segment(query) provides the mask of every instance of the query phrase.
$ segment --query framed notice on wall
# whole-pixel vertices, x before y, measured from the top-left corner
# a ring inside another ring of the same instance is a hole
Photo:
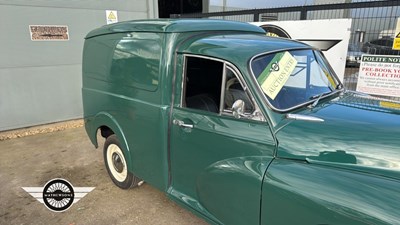
[[[69,39],[68,26],[62,25],[30,25],[29,27],[31,39],[33,41],[68,41]]]

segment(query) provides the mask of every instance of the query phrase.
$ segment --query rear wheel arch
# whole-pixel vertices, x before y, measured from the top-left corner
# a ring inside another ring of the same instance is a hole
[[[120,141],[121,147],[127,162],[128,166],[128,170],[131,172],[133,171],[133,167],[131,159],[130,149],[125,135],[121,127],[114,117],[108,113],[103,112],[96,115],[92,121],[91,120],[92,125],[91,126],[95,128],[89,133],[88,131],[88,134],[94,142],[94,143],[97,149],[98,146],[97,133],[100,129],[101,136],[105,138],[105,139],[110,136],[114,134],[115,134],[119,141]]]

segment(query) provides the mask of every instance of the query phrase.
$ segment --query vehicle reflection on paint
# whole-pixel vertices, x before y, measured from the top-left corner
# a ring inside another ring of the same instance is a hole
[[[333,151],[324,151],[320,152],[318,156],[311,156],[306,159],[317,160],[333,162],[346,163],[353,164],[357,164],[357,159],[355,155],[349,154],[345,152],[347,151],[341,150],[340,150]]]
[[[272,201],[279,199],[279,204],[275,205],[267,205],[264,209],[266,213],[265,217],[272,224],[278,224],[280,217],[270,212],[277,210],[281,211],[286,209],[301,215],[303,225],[304,224],[348,224],[344,218],[348,215],[357,215],[357,221],[354,221],[350,224],[398,224],[398,210],[400,210],[397,200],[393,196],[398,196],[398,182],[392,179],[383,179],[376,176],[366,176],[361,173],[353,172],[329,166],[314,164],[294,163],[290,160],[280,160],[272,164],[266,178],[267,182],[264,183],[264,189],[269,191],[263,192],[263,199],[265,202]],[[290,224],[298,224],[295,217],[290,217],[285,220]],[[321,215],[332,215],[330,216],[313,218],[314,214]]]
[[[282,127],[278,133],[277,136],[280,141],[278,153],[278,157],[287,158],[305,159],[314,162],[323,162],[334,163],[339,165],[352,164],[368,169],[381,170],[380,174],[400,178],[400,160],[398,157],[398,147],[400,143],[398,136],[400,132],[400,122],[397,118],[400,113],[398,109],[385,108],[379,107],[379,101],[365,97],[356,96],[350,93],[347,93],[342,96],[320,105],[318,109],[309,110],[308,114],[315,116],[324,120],[322,123],[313,123],[302,121],[292,121]]]

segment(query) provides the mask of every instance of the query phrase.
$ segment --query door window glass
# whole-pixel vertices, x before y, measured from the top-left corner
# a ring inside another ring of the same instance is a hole
[[[185,76],[184,80],[182,104],[184,107],[217,113],[223,113],[226,115],[233,115],[232,108],[233,104],[238,100],[242,100],[244,103],[244,109],[242,117],[253,118],[251,115],[255,110],[254,105],[237,73],[231,66],[224,62],[207,58],[188,56],[185,59]],[[261,118],[255,118],[259,120]]]
[[[242,100],[244,103],[245,109],[244,113],[246,113],[250,114],[254,111],[254,107],[251,101],[239,80],[238,76],[236,76],[234,71],[232,69],[228,68],[224,71],[226,71],[225,85],[224,98],[224,111],[227,112],[232,112],[232,107],[234,102],[238,100]]]

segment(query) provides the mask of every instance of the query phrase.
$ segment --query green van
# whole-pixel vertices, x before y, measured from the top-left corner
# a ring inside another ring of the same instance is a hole
[[[212,224],[236,224],[240,225],[277,224],[400,224],[400,104],[345,90],[321,52],[305,44],[287,39],[267,37],[261,28],[246,23],[218,20],[145,20],[122,22],[95,29],[86,36],[83,53],[83,99],[85,127],[91,142],[98,148],[97,131],[106,139],[104,147],[104,162],[112,181],[119,187],[125,189],[138,186],[144,181],[166,193],[170,198]]]

